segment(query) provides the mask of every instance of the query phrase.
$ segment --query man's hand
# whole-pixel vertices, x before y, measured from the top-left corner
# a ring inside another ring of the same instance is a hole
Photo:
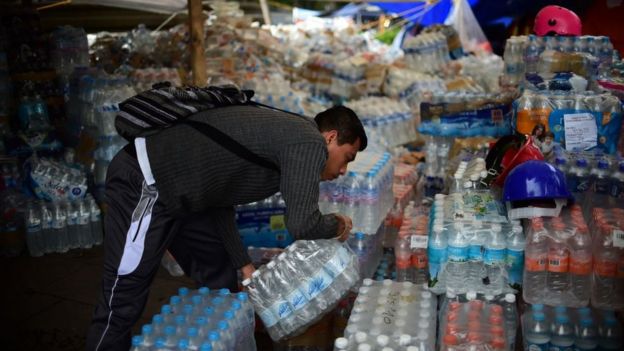
[[[352,227],[353,227],[351,218],[347,216],[340,214],[335,214],[336,217],[338,221],[338,226],[337,239],[343,242],[347,240],[351,231]]]
[[[252,264],[248,264],[240,268],[241,274],[242,274],[242,278],[243,280],[247,279],[251,279],[251,277],[253,273],[255,270],[254,266]]]

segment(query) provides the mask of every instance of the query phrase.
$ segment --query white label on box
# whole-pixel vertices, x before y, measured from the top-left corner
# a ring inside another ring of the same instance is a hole
[[[595,117],[589,113],[577,113],[575,114],[564,114],[565,140],[565,144],[566,150],[585,150],[597,146],[597,127]]]
[[[428,245],[428,236],[424,235],[412,235],[411,238],[410,248],[415,249],[413,248],[417,248],[426,249]]]
[[[624,231],[616,229],[614,229],[613,232],[613,246],[619,248],[624,248]]]

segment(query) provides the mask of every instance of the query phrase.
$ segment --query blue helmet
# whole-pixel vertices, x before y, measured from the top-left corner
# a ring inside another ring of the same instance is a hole
[[[562,206],[566,204],[568,200],[573,199],[572,195],[567,187],[564,174],[559,170],[545,161],[531,160],[523,163],[515,167],[509,174],[505,180],[503,194],[503,200],[507,203],[509,219],[530,218],[544,216],[558,216]],[[539,201],[547,201],[554,200],[555,208],[531,207],[514,208],[514,202]]]

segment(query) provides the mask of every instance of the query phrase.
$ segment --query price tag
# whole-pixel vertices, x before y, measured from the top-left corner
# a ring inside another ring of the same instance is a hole
[[[414,249],[415,248],[426,249],[428,245],[428,236],[424,235],[412,235],[411,238],[410,248]]]
[[[613,246],[619,248],[624,248],[624,231],[616,229],[614,229],[613,232]]]

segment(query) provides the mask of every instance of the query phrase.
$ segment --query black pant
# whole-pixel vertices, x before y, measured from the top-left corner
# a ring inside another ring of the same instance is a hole
[[[108,208],[105,218],[105,251],[101,293],[98,298],[92,322],[87,337],[87,350],[126,350],[130,349],[131,329],[141,316],[147,300],[149,289],[166,249],[170,251],[185,272],[202,287],[236,289],[236,270],[231,263],[219,235],[218,228],[214,223],[214,218],[220,214],[218,209],[212,212],[183,219],[175,218],[168,214],[165,204],[158,197],[157,185],[148,186],[145,182],[132,147],[128,146],[113,159],[108,169],[106,184],[106,200]]]

